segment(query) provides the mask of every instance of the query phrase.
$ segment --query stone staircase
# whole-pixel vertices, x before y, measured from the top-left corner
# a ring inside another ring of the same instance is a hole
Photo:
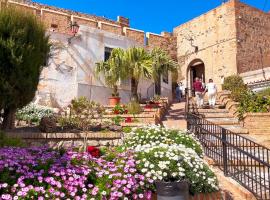
[[[254,143],[251,141],[257,142],[252,136],[247,128],[243,128],[243,122],[240,122],[237,117],[237,103],[233,102],[229,99],[227,94],[221,93],[217,95],[216,107],[210,108],[207,101],[207,95],[204,99],[204,104],[203,108],[199,109],[196,106],[194,97],[190,101],[190,105],[189,109],[194,113],[201,116],[206,120],[233,132],[234,134],[228,134],[226,139],[230,145],[227,146],[227,160],[230,176],[247,188],[253,188],[254,193],[258,195],[258,199],[266,200],[270,200],[269,186],[270,188],[270,169],[269,165],[270,159],[269,160],[270,151],[265,148]],[[203,146],[208,150],[210,157],[214,155],[218,159],[220,155],[223,155],[222,141],[211,134],[200,135]],[[209,130],[210,133],[214,129],[206,125],[202,125],[204,130]],[[222,161],[215,163],[219,166],[222,165]],[[267,163],[269,164],[262,164]]]
[[[199,109],[197,107],[195,103],[195,99],[193,97],[190,104],[190,109],[195,113],[201,116],[207,120],[208,121],[225,128],[235,133],[240,134],[248,134],[248,129],[244,128],[240,121],[238,119],[234,112],[230,112],[232,111],[224,104],[222,100],[221,101],[219,96],[218,96],[215,107],[211,109],[208,105],[208,102],[207,95],[205,95],[204,100],[204,104],[203,108]]]

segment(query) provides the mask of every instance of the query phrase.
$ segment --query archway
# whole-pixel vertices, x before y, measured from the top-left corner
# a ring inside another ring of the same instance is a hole
[[[193,83],[196,77],[201,78],[204,83],[205,83],[205,65],[203,61],[199,59],[195,59],[188,65],[186,77],[187,77],[187,82],[186,84],[188,88],[192,89],[193,87]]]

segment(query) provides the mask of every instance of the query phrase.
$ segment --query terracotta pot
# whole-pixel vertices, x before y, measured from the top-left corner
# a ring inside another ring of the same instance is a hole
[[[122,98],[119,97],[110,97],[109,100],[109,104],[110,106],[114,106],[120,103],[120,99]]]

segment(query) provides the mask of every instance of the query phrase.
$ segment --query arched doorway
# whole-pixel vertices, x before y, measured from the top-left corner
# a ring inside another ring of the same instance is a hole
[[[205,66],[203,61],[199,59],[195,59],[188,65],[186,77],[187,77],[187,85],[191,90],[193,87],[193,83],[196,77],[201,78],[204,83],[205,83]]]

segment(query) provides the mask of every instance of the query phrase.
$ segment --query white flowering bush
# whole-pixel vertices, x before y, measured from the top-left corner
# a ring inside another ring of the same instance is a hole
[[[181,181],[188,181],[190,184],[190,191],[192,194],[201,193],[207,193],[214,192],[219,190],[218,186],[218,182],[216,176],[204,162],[197,154],[194,150],[185,146],[181,144],[161,144],[155,145],[151,144],[141,145],[134,148],[137,161],[137,165],[140,171],[148,178],[150,178],[156,181],[164,181],[168,182]]]
[[[40,120],[44,117],[50,116],[53,114],[53,110],[51,108],[44,106],[37,105],[33,103],[31,103],[21,109],[17,110],[16,115],[16,119],[21,121],[34,122],[40,122]]]
[[[135,147],[144,145],[149,144],[154,145],[158,145],[162,143],[167,144],[181,144],[185,146],[194,150],[199,156],[203,156],[203,151],[202,147],[200,143],[192,134],[187,131],[181,130],[175,130],[160,126],[153,125],[151,126],[147,126],[139,128],[135,128],[129,133],[127,135],[125,139],[125,143],[126,147],[130,149],[134,149]]]
[[[192,194],[201,193],[208,193],[218,191],[218,182],[215,175],[203,160],[203,150],[201,144],[195,137],[195,136],[186,131],[180,130],[172,130],[165,127],[157,126],[149,126],[132,129],[127,135],[125,139],[124,148],[134,151],[137,162],[137,166],[142,173],[147,177],[156,181],[174,182],[177,181],[188,181],[190,184],[190,191]]]

